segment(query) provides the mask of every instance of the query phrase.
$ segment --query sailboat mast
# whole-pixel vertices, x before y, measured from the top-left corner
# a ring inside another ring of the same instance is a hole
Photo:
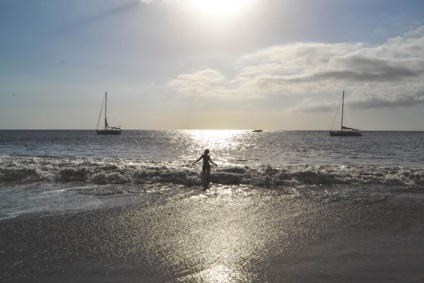
[[[342,106],[341,121],[341,132],[343,129],[343,123],[344,107],[344,91],[343,89],[342,102]]]
[[[107,127],[107,117],[106,119],[107,115],[107,92],[105,92],[105,131]]]

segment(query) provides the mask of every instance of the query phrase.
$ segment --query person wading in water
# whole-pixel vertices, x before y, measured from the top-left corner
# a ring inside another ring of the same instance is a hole
[[[203,159],[202,174],[205,175],[205,171],[207,173],[206,177],[208,177],[210,176],[210,172],[211,168],[209,161],[210,162],[216,166],[218,166],[217,164],[212,161],[209,155],[209,151],[207,148],[204,152],[204,154],[200,156],[198,160],[197,160],[192,164],[194,165],[199,161],[202,159]]]

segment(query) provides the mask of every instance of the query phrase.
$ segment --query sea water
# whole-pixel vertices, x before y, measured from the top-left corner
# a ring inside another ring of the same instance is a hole
[[[424,162],[423,132],[364,132],[362,137],[330,137],[326,131],[265,131],[259,134],[248,131],[125,131],[119,136],[101,136],[92,131],[0,131],[0,282],[281,282],[424,282]],[[212,166],[209,186],[204,190],[201,175],[201,164],[191,165],[208,148],[211,158],[219,167]]]
[[[191,165],[205,150],[209,148],[211,158],[219,166],[212,168],[210,189],[217,191],[227,189],[247,191],[257,189],[287,193],[318,195],[335,195],[344,196],[361,195],[370,196],[394,194],[421,199],[424,186],[424,132],[364,132],[362,137],[331,137],[327,131],[266,131],[259,133],[243,130],[171,130],[167,131],[151,130],[124,130],[120,136],[104,136],[88,130],[2,130],[0,134],[0,218],[4,219],[30,213],[65,213],[131,204],[146,204],[172,197],[182,197],[199,193],[202,183],[200,177],[201,164]]]

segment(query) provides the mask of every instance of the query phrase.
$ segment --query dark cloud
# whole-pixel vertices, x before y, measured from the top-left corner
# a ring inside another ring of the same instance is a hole
[[[387,108],[404,107],[408,107],[418,105],[424,105],[424,90],[414,94],[409,95],[405,94],[401,94],[391,99],[382,97],[370,97],[366,99],[359,101],[353,101],[349,104],[351,108],[364,109],[372,109]]]
[[[424,90],[413,94],[400,94],[390,97],[379,96],[375,95],[366,97],[360,100],[350,100],[348,104],[349,104],[349,108],[366,110],[375,109],[405,107],[420,105],[424,105]],[[316,97],[317,98],[307,98],[297,105],[291,108],[290,111],[295,112],[325,112],[332,111],[338,107],[334,102],[327,100],[320,99]]]
[[[418,62],[414,60],[403,60],[399,61],[386,59],[386,60],[381,59],[356,56],[350,58],[341,64],[346,69],[339,71],[333,71],[320,73],[314,76],[315,78],[320,80],[325,79],[332,79],[339,80],[337,79],[359,82],[385,82],[402,81],[411,78],[416,78],[424,74],[424,61]]]

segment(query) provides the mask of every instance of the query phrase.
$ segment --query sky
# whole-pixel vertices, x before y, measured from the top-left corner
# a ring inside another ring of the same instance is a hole
[[[124,0],[0,0],[0,129],[96,129],[105,91],[108,91],[108,120],[110,125],[130,129],[251,129],[280,130],[327,130],[340,128],[340,98],[345,90],[344,125],[365,130],[424,130],[424,1],[418,0]]]

